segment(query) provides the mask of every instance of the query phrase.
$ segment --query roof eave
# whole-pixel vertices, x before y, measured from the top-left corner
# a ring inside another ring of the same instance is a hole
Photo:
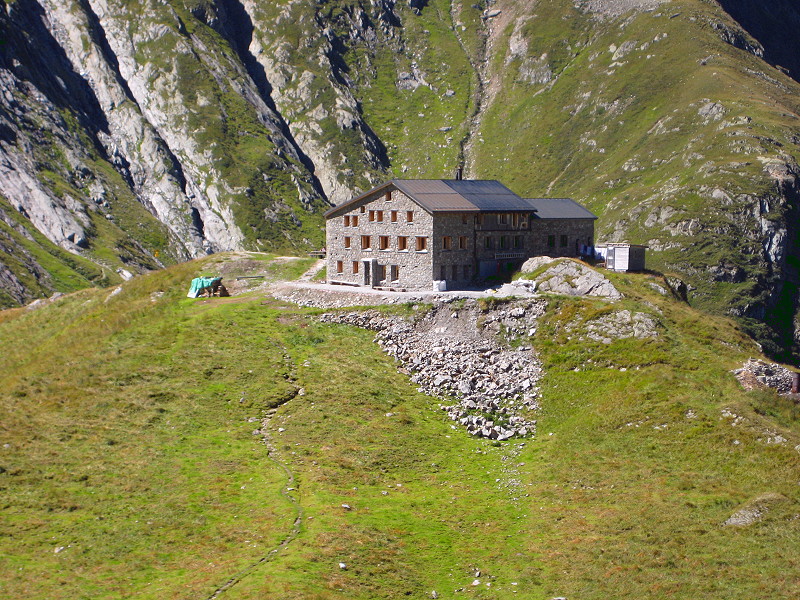
[[[323,216],[327,219],[332,218],[338,211],[342,210],[346,211],[350,206],[355,205],[362,200],[367,197],[384,189],[392,186],[397,187],[394,182],[394,180],[390,180],[390,181],[375,187],[348,201],[333,207],[324,213]]]

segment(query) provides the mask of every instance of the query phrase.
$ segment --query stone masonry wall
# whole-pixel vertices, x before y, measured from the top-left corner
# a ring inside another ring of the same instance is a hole
[[[390,202],[386,200],[385,191],[366,198],[361,204],[352,207],[342,215],[328,219],[326,235],[327,255],[327,281],[364,285],[364,260],[371,261],[370,272],[372,275],[376,267],[385,267],[385,277],[371,278],[371,283],[375,285],[411,289],[431,289],[433,279],[431,241],[433,217],[399,190],[392,189]],[[427,248],[423,251],[416,251],[416,237],[426,237]],[[371,249],[362,249],[362,236],[370,236]],[[380,250],[380,236],[388,236],[388,249]],[[407,250],[399,250],[399,237],[407,237]],[[392,265],[398,268],[398,279],[392,280]],[[350,237],[350,248],[345,248],[345,237]],[[413,213],[413,221],[409,222],[406,215],[409,211]],[[392,222],[392,211],[397,211],[397,220]],[[358,217],[358,226],[352,226],[353,217]],[[358,263],[358,272],[354,273],[353,262]],[[349,217],[350,226],[345,226],[345,217]],[[340,273],[338,268],[340,260],[342,268]],[[374,218],[370,222],[370,210]]]
[[[433,241],[432,245],[433,253],[433,279],[446,281],[448,290],[468,285],[476,275],[474,214],[466,213],[436,213],[433,220]],[[445,249],[445,237],[449,238],[450,249]],[[465,248],[460,248],[460,242],[464,238]]]
[[[594,244],[594,221],[590,219],[533,219],[530,224],[530,228],[527,241],[531,246],[526,246],[526,251],[530,251],[530,256],[573,257],[578,255],[576,244]],[[554,246],[550,246],[548,236],[553,236]],[[566,245],[562,244],[562,236],[566,236]]]
[[[510,214],[503,225],[496,214],[484,214],[478,226],[474,213],[428,213],[399,190],[392,188],[388,202],[385,189],[367,197],[360,203],[349,208],[347,213],[327,220],[327,272],[328,282],[391,287],[415,290],[430,289],[434,280],[446,280],[448,289],[468,286],[477,276],[493,274],[509,265],[518,266],[532,256],[573,257],[578,255],[578,246],[594,242],[594,221],[590,219],[527,219],[527,227],[515,226]],[[426,238],[426,248],[422,252],[416,249],[416,237]],[[362,248],[362,236],[370,236],[370,248]],[[517,257],[497,259],[497,253],[509,253]],[[406,238],[406,250],[400,250],[400,237]],[[413,212],[413,220],[409,222],[406,215]],[[492,239],[489,248],[486,243],[487,237]],[[381,250],[382,238],[386,247]],[[345,244],[349,237],[349,249]],[[481,263],[488,269],[480,269]]]

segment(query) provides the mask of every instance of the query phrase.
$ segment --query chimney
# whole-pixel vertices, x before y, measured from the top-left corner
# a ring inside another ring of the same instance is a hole
[[[455,180],[462,180],[463,174],[463,170],[462,166],[458,166],[455,171]]]

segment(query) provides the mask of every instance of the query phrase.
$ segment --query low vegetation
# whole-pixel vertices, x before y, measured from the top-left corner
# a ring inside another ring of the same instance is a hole
[[[649,275],[610,275],[626,298],[619,307],[655,315],[660,323],[656,339],[591,342],[568,324],[608,313],[606,302],[554,296],[533,340],[546,367],[536,437],[499,443],[472,438],[445,418],[433,399],[420,394],[364,330],[317,322],[318,309],[301,309],[253,292],[232,298],[185,299],[190,277],[225,267],[218,256],[176,266],[123,284],[119,291],[90,289],[67,295],[37,310],[0,311],[0,500],[4,516],[0,524],[0,591],[8,598],[207,598],[232,578],[236,580],[219,598],[331,599],[426,598],[536,598],[564,597],[788,598],[798,595],[800,499],[797,451],[800,423],[793,405],[769,392],[744,392],[729,372],[758,350],[729,320],[708,317],[652,289]],[[739,507],[769,506],[757,521],[747,526],[722,526]],[[302,266],[258,261],[295,277]]]

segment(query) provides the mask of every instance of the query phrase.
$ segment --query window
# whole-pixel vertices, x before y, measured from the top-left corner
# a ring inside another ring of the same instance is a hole
[[[506,249],[507,247],[507,236],[500,236],[500,249]]]
[[[452,244],[452,238],[449,236],[444,236],[443,239],[443,250],[451,250]]]
[[[379,236],[379,249],[382,250],[388,250],[390,246],[389,241],[389,236]]]
[[[397,243],[398,251],[407,251],[408,249],[408,237],[404,236],[398,236],[397,239]]]
[[[452,278],[453,280],[457,280],[458,278],[458,266],[456,265],[452,265],[451,271],[452,273]]]
[[[484,241],[485,245],[485,249],[490,250],[493,248],[493,239],[491,236],[487,236]]]
[[[360,213],[364,214],[366,210],[365,206],[361,206],[360,209]]]
[[[344,238],[344,248],[349,249],[351,248],[351,237],[347,236],[345,237]]]
[[[370,222],[374,222],[375,220],[375,212],[374,210],[370,210],[369,213],[369,220]]]
[[[410,223],[413,222],[414,222],[414,211],[407,211],[406,216],[406,221]]]
[[[399,281],[399,266],[397,265],[391,265],[391,267],[390,271],[391,275],[390,277],[391,281]]]
[[[392,196],[391,191],[387,191],[385,195],[385,201],[389,202],[392,200]]]
[[[386,266],[384,265],[377,265],[378,279],[380,281],[382,281],[386,279]]]
[[[336,264],[336,269],[337,273],[343,273],[343,261],[339,260]]]
[[[468,248],[468,238],[465,236],[460,236],[459,239],[459,248],[460,250],[464,250]]]
[[[394,210],[390,212],[390,218],[391,222],[396,223],[398,220],[398,211]]]
[[[515,249],[519,249],[523,248],[523,240],[522,236],[514,236],[514,247]]]
[[[462,224],[466,225],[468,222],[468,215],[465,213],[463,213],[462,216]]]
[[[553,248],[555,247],[555,235],[548,235],[548,247]]]
[[[508,215],[504,213],[500,213],[502,214],[499,214],[499,224],[504,224],[504,225],[508,223],[508,218],[507,220]]]
[[[344,216],[344,225],[345,227],[349,227],[350,225],[350,217],[351,216],[348,215]]]
[[[421,236],[420,237],[416,237],[416,251],[420,252],[427,251],[427,237]]]
[[[359,261],[352,261],[352,273],[354,274],[358,274],[359,272]]]
[[[357,227],[359,218],[358,216],[352,216],[351,220],[351,224],[353,227]]]
[[[377,221],[379,222],[383,222],[383,211],[381,210],[377,210],[376,213]]]
[[[568,236],[566,235],[561,235],[560,238],[560,246],[562,247],[566,247],[568,244]]]
[[[371,250],[371,236],[361,236],[361,246],[362,250]]]
[[[512,226],[515,228],[519,227],[520,217],[521,216],[517,213],[513,213],[512,216]]]

